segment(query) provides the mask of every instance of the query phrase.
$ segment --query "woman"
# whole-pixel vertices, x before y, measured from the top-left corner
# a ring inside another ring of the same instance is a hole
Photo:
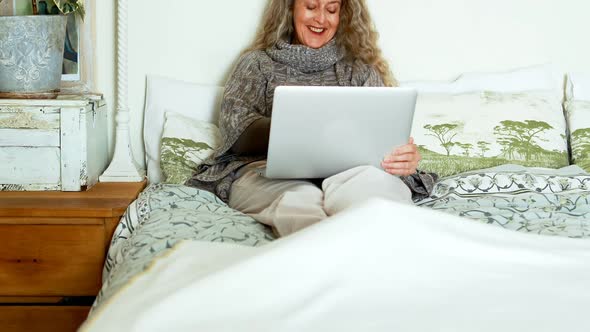
[[[421,157],[411,137],[406,145],[396,148],[382,163],[383,170],[368,166],[357,167],[325,179],[320,188],[310,181],[300,180],[271,180],[258,175],[257,168],[265,165],[270,127],[274,89],[280,85],[351,86],[394,86],[395,82],[377,44],[377,35],[364,0],[270,0],[264,14],[262,24],[253,45],[243,53],[226,84],[219,122],[224,143],[212,160],[206,162],[188,184],[212,190],[232,207],[252,216],[257,220],[271,226],[282,236],[286,235],[334,214],[367,197],[384,197],[392,200],[411,203],[412,193],[427,195],[435,179],[435,175],[415,174]]]

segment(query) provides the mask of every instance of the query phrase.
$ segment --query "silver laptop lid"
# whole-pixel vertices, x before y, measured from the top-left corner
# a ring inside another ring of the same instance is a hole
[[[325,178],[356,166],[371,165],[381,168],[380,164],[384,156],[395,147],[407,143],[410,134],[417,94],[414,89],[406,88],[371,87],[321,87],[299,86],[280,86],[275,89],[267,163],[265,176],[269,178]]]

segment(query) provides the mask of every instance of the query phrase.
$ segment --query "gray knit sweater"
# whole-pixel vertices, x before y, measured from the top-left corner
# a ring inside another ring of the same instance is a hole
[[[254,161],[266,159],[265,155],[255,156],[247,156],[232,154],[230,149],[244,131],[255,121],[264,117],[271,117],[274,89],[281,85],[330,86],[383,86],[383,82],[379,74],[372,66],[345,58],[345,52],[339,48],[333,40],[318,50],[301,45],[292,45],[284,41],[279,42],[272,48],[245,53],[239,59],[225,87],[219,120],[219,126],[223,143],[211,159],[202,164],[187,184],[215,192],[222,200],[227,201],[231,185],[235,178],[235,171],[242,166]],[[428,195],[436,178],[436,175],[422,174],[408,179],[402,178],[410,187],[415,195]]]

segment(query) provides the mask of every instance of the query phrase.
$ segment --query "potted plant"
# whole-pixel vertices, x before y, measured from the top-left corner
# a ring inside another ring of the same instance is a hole
[[[83,0],[32,0],[33,15],[23,16],[0,16],[0,98],[56,98],[60,87],[67,19],[66,15],[76,13],[82,20],[85,13]],[[36,15],[40,12],[48,15]]]

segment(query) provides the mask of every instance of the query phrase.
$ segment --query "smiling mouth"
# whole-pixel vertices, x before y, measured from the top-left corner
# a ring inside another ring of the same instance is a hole
[[[309,26],[309,28],[312,32],[320,34],[326,30],[323,28],[318,28],[311,26]]]

